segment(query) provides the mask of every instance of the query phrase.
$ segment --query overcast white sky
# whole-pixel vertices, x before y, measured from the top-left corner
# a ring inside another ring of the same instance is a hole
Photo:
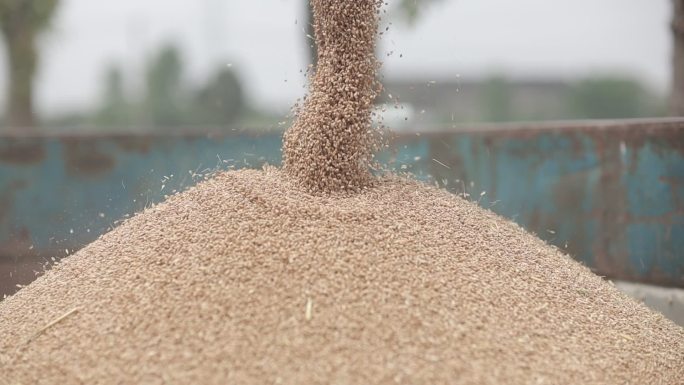
[[[303,78],[299,71],[306,66],[306,50],[302,28],[303,0],[64,0],[51,32],[43,40],[43,62],[37,85],[37,101],[39,110],[49,113],[65,109],[76,109],[93,104],[100,92],[102,73],[107,63],[120,62],[134,84],[140,79],[145,60],[161,43],[176,41],[184,52],[189,82],[203,80],[211,67],[230,63],[243,77],[248,97],[260,107],[286,108],[303,94]],[[475,78],[495,72],[521,77],[579,77],[598,71],[605,73],[623,73],[636,76],[658,91],[666,91],[670,76],[671,39],[669,34],[670,0],[446,0],[428,8],[416,26],[410,27],[390,18],[393,24],[382,43],[383,52],[394,50],[396,54],[385,60],[385,74],[389,77],[418,75],[438,79],[460,75],[461,79]],[[4,51],[0,63],[0,88],[6,85]]]

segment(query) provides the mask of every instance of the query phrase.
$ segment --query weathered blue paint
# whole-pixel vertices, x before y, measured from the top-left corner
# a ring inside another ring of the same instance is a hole
[[[583,261],[601,274],[617,278],[684,287],[684,120],[654,120],[650,121],[585,122],[526,127],[502,126],[443,132],[398,134],[389,150],[379,158],[398,171],[407,171],[459,194],[468,193],[469,198],[515,221]],[[0,137],[0,294],[12,292],[15,283],[30,280],[43,259],[60,258],[92,241],[123,218],[162,200],[164,195],[196,184],[199,175],[215,169],[260,167],[265,163],[280,164],[281,132],[263,134],[241,133],[218,135],[151,136],[147,135]],[[7,271],[15,271],[11,280]]]
[[[684,286],[684,151],[684,122],[680,120],[655,120],[651,121],[584,122],[546,127],[503,127],[447,133],[424,134],[409,141],[429,141],[429,151],[413,167],[427,171],[441,184],[455,193],[465,192],[486,207],[492,202],[497,202],[491,209],[512,219],[546,240],[566,250],[601,274],[616,278],[636,280],[668,285]]]

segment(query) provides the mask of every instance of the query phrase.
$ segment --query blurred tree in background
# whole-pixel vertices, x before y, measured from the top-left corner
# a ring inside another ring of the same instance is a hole
[[[7,124],[13,128],[29,128],[35,125],[32,87],[38,61],[38,54],[36,44],[36,39],[47,26],[54,15],[59,2],[58,0],[0,0],[0,30],[5,42],[7,50],[9,77],[9,85],[7,99],[8,106],[6,112]]]
[[[643,117],[656,114],[655,99],[639,82],[628,78],[604,77],[602,78],[592,78],[581,81],[573,86],[571,99],[569,103],[573,117],[594,119],[607,118],[626,118]]]
[[[105,74],[102,95],[99,107],[90,120],[95,127],[110,128],[124,128],[134,126],[138,129],[169,130],[184,128],[211,126],[227,127],[235,124],[246,112],[250,112],[250,118],[258,120],[260,117],[258,111],[250,111],[245,105],[242,87],[238,76],[232,68],[221,66],[208,78],[204,85],[196,88],[183,86],[184,72],[181,52],[175,45],[167,45],[159,50],[150,62],[145,74],[145,91],[142,97],[128,97],[125,88],[125,79],[120,69],[116,66],[111,66]]]
[[[436,3],[445,0],[400,0],[398,6],[401,15],[405,21],[412,25],[417,21],[421,13],[432,3]]]
[[[146,81],[147,89],[145,104],[145,113],[150,123],[154,126],[164,126],[177,127],[183,123],[182,98],[183,93],[182,82],[183,66],[181,60],[181,55],[175,46],[170,45],[161,49],[151,63],[147,71]]]
[[[673,63],[673,82],[671,102],[671,114],[677,116],[684,116],[684,0],[673,0],[673,10],[672,29],[674,46]]]
[[[515,117],[515,112],[513,111],[512,100],[513,96],[511,86],[506,78],[502,76],[493,76],[485,81],[482,85],[482,97],[481,104],[483,112],[483,120],[491,122],[501,122],[513,120]]]
[[[229,125],[235,122],[239,117],[244,107],[242,88],[238,78],[234,72],[228,68],[223,68],[196,94],[195,105],[196,111],[194,114],[198,122],[203,124],[220,125]]]
[[[107,71],[104,81],[105,85],[102,100],[102,104],[99,110],[96,114],[95,123],[98,126],[113,127],[125,127],[131,123],[131,107],[128,102],[125,93],[123,76],[119,67],[115,66],[111,66]]]

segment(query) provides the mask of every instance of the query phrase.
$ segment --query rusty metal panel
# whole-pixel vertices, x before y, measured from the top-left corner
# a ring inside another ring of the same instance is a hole
[[[118,221],[162,200],[165,195],[193,185],[198,181],[198,175],[220,168],[260,167],[265,163],[276,164],[280,162],[280,133],[260,135],[245,133],[215,136],[198,134],[166,136],[148,135],[0,137],[0,296],[16,291],[16,285],[29,283],[43,267],[93,241]]]
[[[584,262],[598,273],[613,278],[684,287],[684,120],[549,123],[534,126],[508,125],[473,127],[456,130],[398,134],[393,141],[392,150],[381,157],[393,168],[439,184],[515,221]],[[236,133],[229,135],[129,135],[0,137],[0,296],[16,290],[15,284],[29,282],[53,258],[58,259],[91,242],[121,219],[163,199],[164,195],[197,183],[197,174],[215,169],[258,167],[265,163],[280,164],[280,132],[262,134]]]
[[[437,132],[399,135],[396,140],[396,163],[421,175],[429,175],[437,183],[456,193],[463,194],[498,213],[511,219],[582,261],[600,274],[612,278],[684,287],[684,120],[678,119],[576,122],[526,126],[512,125],[473,128],[454,132]]]

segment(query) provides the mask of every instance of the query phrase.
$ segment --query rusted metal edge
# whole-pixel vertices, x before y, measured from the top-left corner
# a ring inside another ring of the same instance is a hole
[[[428,133],[443,133],[506,132],[532,131],[545,132],[574,131],[619,131],[632,130],[640,128],[658,130],[676,129],[684,128],[684,117],[667,117],[663,118],[644,118],[607,120],[603,119],[599,120],[571,120],[549,121],[516,122],[500,123],[464,123],[456,124],[455,127],[447,128],[440,126],[426,127],[421,129],[421,132]],[[409,132],[398,132],[399,135],[406,134]]]
[[[664,130],[684,127],[684,117],[660,117],[658,118],[646,118],[620,119],[539,121],[496,123],[460,123],[450,127],[438,125],[421,127],[420,132],[425,133],[455,133],[527,131],[552,132],[568,130],[599,130],[604,131],[621,130],[632,130],[636,128],[641,128],[657,130]],[[247,135],[257,137],[282,132],[281,128],[268,128],[264,129],[248,128],[236,128],[228,130],[210,127],[203,127],[153,132],[136,131],[130,128],[125,128],[110,131],[86,130],[75,132],[46,131],[0,132],[0,138],[65,138],[108,138],[117,139],[135,137],[155,139],[160,138],[216,138]],[[397,135],[415,134],[415,131],[396,131]]]

